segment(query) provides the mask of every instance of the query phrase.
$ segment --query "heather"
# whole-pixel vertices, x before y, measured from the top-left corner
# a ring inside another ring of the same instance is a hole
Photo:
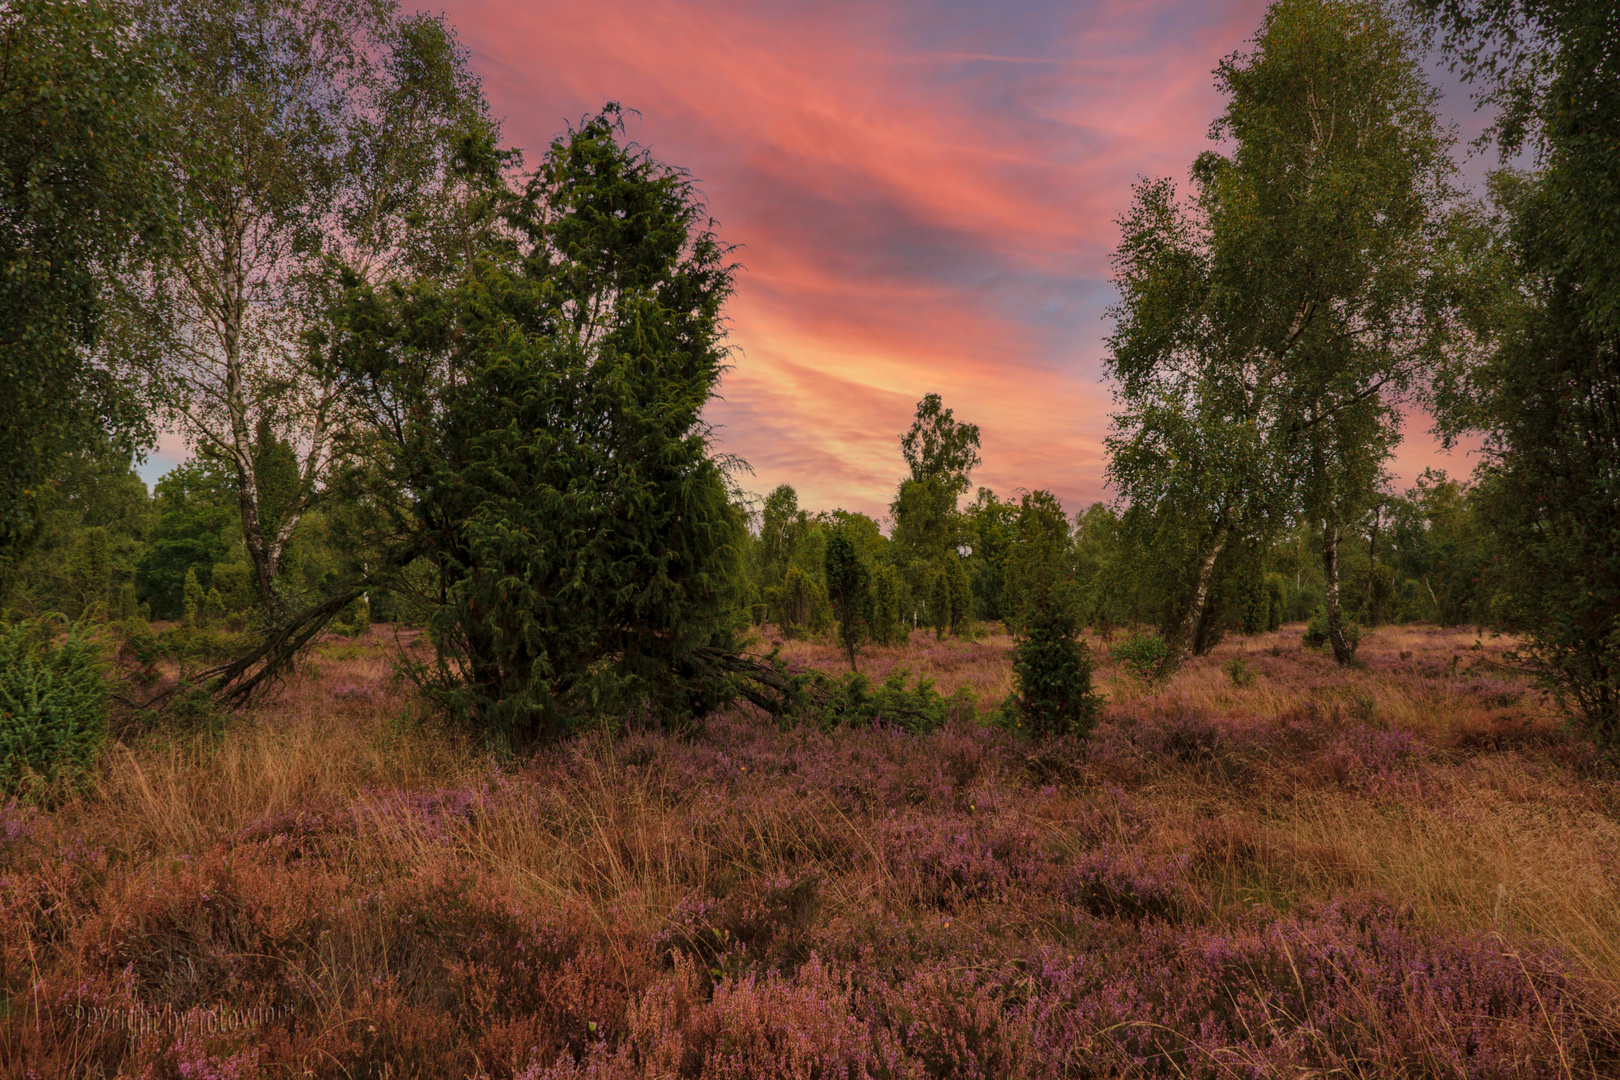
[[[1091,642],[1104,707],[1091,737],[1031,741],[994,723],[1011,678],[1012,640],[1000,634],[863,650],[863,675],[933,679],[947,715],[929,730],[877,718],[789,724],[741,705],[675,730],[633,716],[524,757],[491,758],[481,741],[419,712],[413,687],[395,677],[389,628],[324,641],[273,696],[209,729],[126,723],[88,790],[50,810],[13,802],[0,809],[0,969],[8,1004],[0,1036],[5,1075],[650,1077],[1241,1076],[1601,1077],[1620,1071],[1620,791],[1615,773],[1500,661],[1508,643],[1423,626],[1368,631],[1350,669],[1303,645],[1296,625],[1224,644],[1163,683],[1144,682]],[[845,648],[833,637],[782,643],[789,667],[836,671]],[[1241,686],[1222,669],[1237,657],[1254,676]]]

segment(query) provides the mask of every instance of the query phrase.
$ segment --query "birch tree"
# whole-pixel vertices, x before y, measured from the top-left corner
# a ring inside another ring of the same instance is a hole
[[[1206,152],[1194,163],[1192,197],[1184,202],[1168,180],[1143,182],[1125,219],[1114,265],[1121,295],[1106,362],[1120,406],[1108,444],[1110,481],[1185,580],[1166,671],[1180,665],[1192,648],[1221,556],[1235,540],[1271,529],[1288,514],[1305,512],[1304,492],[1323,489],[1323,477],[1312,472],[1313,430],[1352,410],[1392,401],[1422,375],[1447,335],[1444,240],[1451,203],[1449,136],[1434,116],[1435,93],[1422,78],[1415,39],[1377,4],[1282,0],[1271,7],[1249,53],[1230,56],[1215,71],[1230,104],[1210,131],[1231,153]]]
[[[244,540],[262,606],[275,610],[282,557],[338,454],[351,413],[310,343],[318,343],[339,267],[371,281],[407,273],[433,275],[465,245],[465,204],[454,165],[457,147],[492,146],[497,130],[450,29],[438,17],[401,15],[393,0],[208,0],[201,4],[157,4],[146,12],[148,33],[171,41],[189,64],[175,119],[190,143],[175,165],[188,223],[178,254],[159,271],[132,283],[123,297],[124,337],[158,359],[146,369],[169,403],[171,418],[198,453],[224,460],[236,475]],[[261,491],[259,431],[293,447],[298,459],[296,490],[271,501]]]

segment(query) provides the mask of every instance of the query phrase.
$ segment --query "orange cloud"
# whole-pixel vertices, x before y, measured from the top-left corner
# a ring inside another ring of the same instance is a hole
[[[1264,0],[1042,3],[595,0],[591,3],[460,0],[447,6],[512,142],[536,156],[562,127],[614,99],[643,112],[628,133],[664,160],[691,169],[744,266],[730,312],[736,363],[710,413],[721,447],[753,463],[755,491],[792,482],[805,505],[883,513],[904,468],[896,445],[918,399],[932,390],[983,432],[985,464],[974,480],[997,489],[1049,487],[1073,510],[1106,495],[1101,472],[1111,398],[1100,377],[1111,252],[1132,181],[1142,175],[1184,176],[1221,104],[1209,71],[1259,26]],[[1396,464],[1420,471],[1427,452],[1414,440]]]

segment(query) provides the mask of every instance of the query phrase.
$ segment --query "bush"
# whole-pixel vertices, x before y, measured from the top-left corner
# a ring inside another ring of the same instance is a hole
[[[1142,679],[1152,679],[1169,653],[1169,647],[1164,639],[1155,634],[1140,634],[1113,645],[1110,650],[1110,657],[1121,664],[1126,670]]]
[[[183,621],[186,626],[193,628],[200,627],[206,601],[205,592],[199,581],[194,568],[189,568],[186,573],[182,590],[184,615]]]
[[[358,637],[368,629],[372,621],[370,605],[365,597],[360,597],[344,608],[331,624],[331,628],[334,632],[350,637]]]
[[[257,600],[252,568],[244,563],[233,562],[229,563],[215,563],[212,568],[211,585],[219,591],[226,610],[230,612],[248,611],[256,606]]]
[[[1254,672],[1249,667],[1245,658],[1240,656],[1231,658],[1222,667],[1223,672],[1227,674],[1234,685],[1241,687],[1246,687],[1253,684],[1255,677]]]
[[[880,565],[874,569],[872,577],[872,590],[873,608],[871,637],[879,645],[904,645],[909,637],[910,628],[901,618],[897,575],[892,567]]]
[[[1311,617],[1306,629],[1303,640],[1307,647],[1318,649],[1329,647],[1329,638],[1325,608],[1318,608]],[[1345,621],[1344,632],[1351,654],[1355,653],[1359,645],[1361,630],[1359,625],[1351,621]]]
[[[1049,596],[1041,598],[1033,607],[1016,644],[1013,665],[1015,691],[1003,704],[1004,717],[1035,736],[1088,735],[1096,723],[1101,702],[1092,687],[1092,663],[1088,646],[1077,640],[1078,621],[1071,606]]]
[[[108,616],[109,621],[123,621],[136,617],[140,609],[134,582],[125,582],[111,590],[110,594]]]
[[[929,615],[937,640],[942,640],[951,629],[950,596],[950,586],[947,574],[942,570],[935,574],[929,600]]]
[[[850,727],[882,722],[894,725],[916,734],[923,734],[941,729],[953,712],[971,710],[975,700],[972,690],[965,686],[948,696],[939,693],[933,680],[920,677],[914,686],[907,686],[908,670],[898,669],[890,674],[883,683],[875,686],[863,675],[853,672],[832,683],[829,694],[820,705],[817,717],[823,727]]]
[[[946,566],[946,577],[950,627],[952,633],[960,637],[971,619],[973,607],[971,582],[961,558],[948,555]]]
[[[34,788],[73,784],[95,764],[106,738],[108,693],[98,646],[77,627],[70,628],[64,640],[57,641],[54,622],[43,620],[0,627],[0,789],[11,795]]]

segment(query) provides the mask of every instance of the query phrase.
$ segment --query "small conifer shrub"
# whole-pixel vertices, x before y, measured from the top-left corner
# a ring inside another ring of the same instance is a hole
[[[1231,658],[1221,668],[1235,686],[1246,687],[1253,684],[1255,677],[1253,670],[1249,667],[1245,658],[1240,656]]]
[[[1093,665],[1088,646],[1077,638],[1079,626],[1072,604],[1064,603],[1061,597],[1048,592],[1034,602],[1015,647],[1013,667],[1015,691],[1003,705],[1003,721],[1034,736],[1089,735],[1098,718],[1102,701],[1092,688]]]
[[[95,764],[106,738],[108,693],[98,646],[76,626],[62,640],[56,641],[55,626],[41,622],[0,624],[0,791],[13,795],[73,782]]]

